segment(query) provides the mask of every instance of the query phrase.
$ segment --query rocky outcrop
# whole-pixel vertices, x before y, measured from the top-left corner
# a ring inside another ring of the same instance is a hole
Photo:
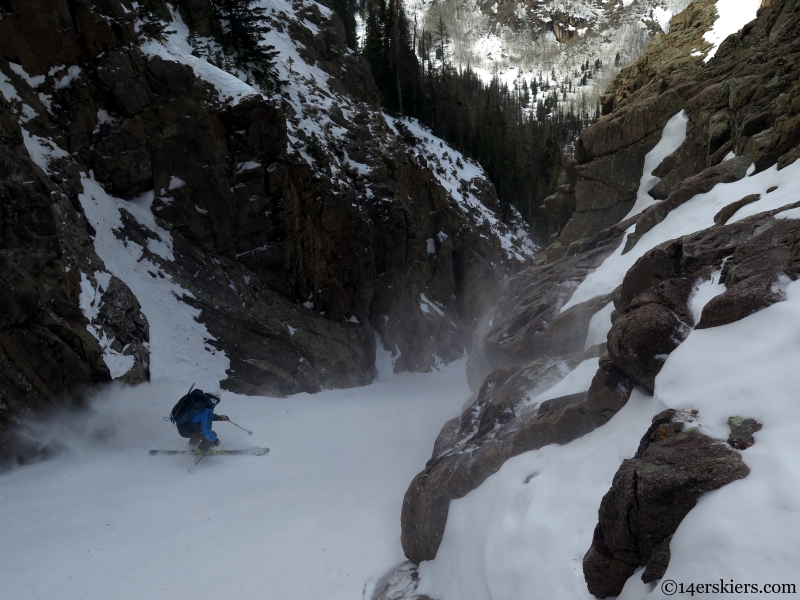
[[[645,566],[641,579],[646,583],[660,579],[668,567],[670,556],[669,543],[679,524],[703,494],[745,477],[749,472],[740,455],[720,441],[703,434],[692,423],[697,415],[670,409],[655,416],[651,426],[645,434],[634,457],[623,462],[614,477],[611,488],[602,501],[591,547],[583,559],[583,570],[589,591],[599,599],[619,595],[625,583],[638,567]]]
[[[740,180],[745,176],[753,162],[747,157],[737,157],[705,170],[697,175],[693,176],[678,184],[672,192],[662,201],[647,209],[636,219],[636,229],[628,236],[623,253],[629,251],[643,235],[664,219],[670,212],[695,196],[709,191],[720,183],[728,183]],[[722,212],[725,216],[725,222],[740,208],[748,203],[740,201],[727,206]],[[654,192],[664,181],[663,179],[650,193],[655,196]]]
[[[548,364],[536,363],[498,371],[486,380],[475,403],[457,420],[446,424],[438,441],[434,456],[412,482],[405,496],[401,517],[402,531],[401,540],[405,555],[415,563],[435,558],[445,527],[451,500],[463,497],[497,471],[508,458],[550,444],[565,444],[604,424],[626,403],[634,385],[633,381],[606,359],[600,359],[600,366],[588,392],[532,403],[531,382],[548,385]],[[577,365],[580,360],[574,359],[567,364]],[[549,376],[551,386],[555,374]]]
[[[650,193],[659,200],[677,194],[672,200],[647,218],[654,218],[693,191],[725,179],[707,169],[717,167],[729,153],[752,160],[758,172],[778,163],[781,168],[796,160],[800,135],[800,105],[790,99],[799,97],[800,83],[794,66],[797,54],[796,37],[797,18],[793,2],[775,3],[761,10],[761,16],[722,44],[712,61],[704,66],[703,55],[709,45],[701,38],[717,16],[713,3],[706,0],[697,0],[673,20],[668,34],[656,37],[641,60],[622,70],[603,99],[603,117],[581,135],[576,145],[574,173],[555,198],[545,201],[543,210],[550,213],[559,234],[553,247],[547,249],[550,256],[579,238],[590,236],[617,221],[634,205],[645,154],[657,143],[666,120],[683,108],[689,116],[686,141],[653,172],[662,179]],[[565,224],[564,210],[571,196],[575,197],[575,211]],[[685,181],[699,173],[699,180]]]
[[[548,23],[548,27],[554,34],[557,40],[561,43],[568,43],[579,37],[578,30],[585,20],[557,11],[550,16],[550,20]]]
[[[13,440],[5,434],[27,414],[52,414],[62,402],[80,402],[100,384],[112,380],[98,339],[87,330],[89,323],[79,307],[82,285],[80,265],[98,267],[101,262],[90,245],[81,245],[89,238],[84,220],[76,218],[74,209],[55,184],[30,162],[23,144],[23,135],[8,103],[0,96],[0,225],[4,234],[0,248],[0,414],[0,457],[14,452]],[[102,316],[118,325],[117,335],[125,340],[125,332],[137,337],[139,344],[147,343],[147,325],[128,289],[116,281],[107,289],[109,310],[123,313],[119,319],[106,314]],[[147,357],[139,354],[130,381],[140,381],[146,379]],[[139,353],[140,345],[130,352]]]
[[[688,334],[693,327],[702,329],[734,322],[783,299],[779,281],[788,274],[795,276],[800,268],[793,249],[800,236],[800,225],[794,220],[774,218],[776,210],[723,227],[717,227],[659,245],[641,257],[627,273],[616,301],[618,312],[608,336],[609,354],[617,365],[652,392],[655,378],[669,354]],[[714,269],[721,269],[720,280],[728,289],[704,305],[699,321],[695,323],[689,303],[693,288],[697,283],[709,279]]]
[[[470,357],[470,371],[481,374],[481,379],[495,369],[537,359],[583,352],[589,320],[603,306],[609,302],[610,297],[601,297],[561,312],[562,308],[582,279],[604,261],[619,244],[626,229],[633,221],[624,221],[588,239],[581,240],[565,249],[567,256],[526,270],[508,280],[492,321],[482,341]]]
[[[694,328],[713,327],[733,322],[784,298],[782,288],[800,272],[795,250],[800,234],[797,220],[775,218],[785,207],[730,223],[735,213],[758,197],[732,198],[710,228],[654,247],[635,262],[615,291],[561,311],[579,283],[617,248],[623,254],[678,206],[722,183],[738,181],[754,170],[789,164],[800,143],[792,128],[800,82],[785,69],[798,59],[796,0],[786,0],[762,9],[759,18],[722,44],[713,60],[706,65],[690,52],[708,49],[701,37],[716,16],[711,3],[698,1],[674,20],[669,34],[657,39],[642,59],[622,72],[607,96],[604,117],[581,134],[573,160],[566,163],[556,194],[544,201],[558,231],[532,266],[509,279],[470,365],[475,384],[485,377],[476,402],[442,429],[431,460],[410,486],[403,506],[403,543],[407,558],[415,562],[434,557],[444,528],[449,500],[466,495],[510,457],[543,443],[564,443],[606,421],[611,412],[573,428],[570,415],[606,398],[604,411],[623,406],[633,385],[652,391],[664,361]],[[653,488],[650,545],[644,546],[637,532],[609,517],[622,536],[604,547],[599,540],[586,567],[593,594],[616,594],[635,567],[646,564],[649,582],[661,576],[668,561],[668,538],[700,494],[746,474],[737,455],[692,430],[676,430],[641,450],[635,461],[674,461],[675,474],[664,480],[666,488]],[[562,361],[572,365],[583,349],[590,319],[611,301],[614,305],[604,356],[589,393],[555,400],[553,410],[531,409],[520,399],[536,397],[548,380],[547,369]],[[650,194],[660,201],[641,214],[619,222],[634,204],[646,153],[656,144],[666,121],[683,108],[689,117],[686,141],[653,172],[662,179]],[[732,468],[712,473],[670,513],[668,486],[680,480],[681,460],[701,471],[718,459]],[[749,447],[758,425],[738,417],[729,444],[738,449]],[[727,288],[701,308],[693,307],[694,291],[713,276]],[[763,101],[751,93],[755,81],[766,89]],[[636,462],[624,467],[627,491]],[[619,248],[625,231],[633,226],[625,247]],[[507,440],[524,439],[517,446]]]

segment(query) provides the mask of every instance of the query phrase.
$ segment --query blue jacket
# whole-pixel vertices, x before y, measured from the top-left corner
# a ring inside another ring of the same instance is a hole
[[[209,408],[206,408],[196,413],[191,419],[191,422],[199,428],[206,440],[210,442],[216,442],[218,438],[212,430],[212,423],[214,415],[213,409]]]

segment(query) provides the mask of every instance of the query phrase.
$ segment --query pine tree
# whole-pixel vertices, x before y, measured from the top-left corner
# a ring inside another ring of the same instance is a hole
[[[279,54],[272,45],[262,45],[262,36],[272,30],[267,23],[267,12],[265,8],[255,4],[255,0],[211,0],[217,17],[224,21],[225,31],[223,46],[233,54],[236,66],[251,71],[257,82],[268,91],[276,91],[281,85],[276,66],[276,59]]]
[[[413,114],[417,113],[416,88],[420,73],[419,62],[413,49],[408,20],[402,0],[372,0],[368,0],[366,8],[365,41],[362,54],[369,62],[375,82],[384,97],[384,104],[387,109],[402,114],[410,107]]]
[[[351,3],[347,0],[331,0],[331,6],[336,14],[341,20],[345,28],[346,44],[349,49],[357,50],[356,24],[355,11]]]

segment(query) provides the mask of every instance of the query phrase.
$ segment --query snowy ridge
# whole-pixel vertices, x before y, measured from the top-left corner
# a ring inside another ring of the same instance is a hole
[[[658,0],[602,2],[598,0],[547,0],[533,3],[513,2],[497,2],[485,3],[474,0],[462,0],[452,3],[425,2],[417,0],[408,4],[412,28],[416,18],[418,30],[435,31],[440,15],[449,31],[451,42],[450,49],[454,65],[464,68],[468,65],[487,82],[496,75],[511,88],[522,79],[540,82],[537,96],[532,102],[542,101],[555,90],[560,101],[565,100],[577,110],[594,111],[596,103],[620,68],[636,59],[656,33],[668,31],[672,16],[679,13],[689,4],[689,0]],[[559,23],[573,37],[567,42],[558,41],[554,32],[554,19],[562,18]],[[591,76],[582,84],[584,72],[580,67],[589,60]],[[600,69],[594,67],[598,58],[603,65]],[[617,52],[621,60],[616,64]]]
[[[439,138],[433,135],[431,131],[413,118],[399,119],[387,116],[387,121],[395,133],[400,134],[397,127],[398,123],[402,122],[420,142],[416,146],[416,150],[424,156],[431,165],[431,169],[442,187],[468,212],[472,214],[479,226],[485,224],[497,235],[509,258],[522,262],[534,255],[536,248],[522,227],[523,221],[515,207],[508,207],[512,213],[512,222],[517,223],[516,227],[509,227],[497,218],[496,214],[478,200],[475,187],[476,180],[486,179],[486,174],[477,163],[465,157],[458,151],[448,146]]]

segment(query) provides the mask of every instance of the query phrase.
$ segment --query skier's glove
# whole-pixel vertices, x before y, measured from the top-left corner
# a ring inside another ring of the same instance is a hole
[[[214,415],[214,421],[229,421],[229,417],[226,415]]]

